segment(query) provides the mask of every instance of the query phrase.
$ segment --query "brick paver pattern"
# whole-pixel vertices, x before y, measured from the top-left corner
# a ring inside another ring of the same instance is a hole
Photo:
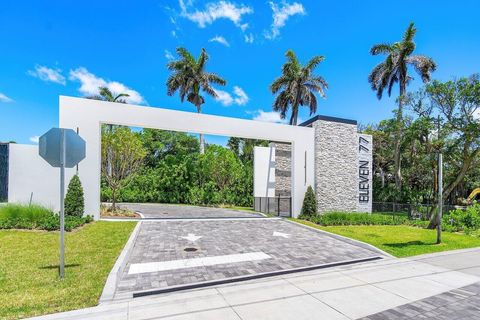
[[[133,249],[117,287],[117,293],[135,292],[201,282],[282,270],[371,257],[380,256],[379,252],[335,238],[327,234],[308,229],[289,222],[277,219],[255,219],[251,220],[179,221],[143,221]],[[138,263],[155,262],[246,253],[262,252],[272,257],[265,260],[231,263],[138,274],[128,274],[130,265]],[[193,243],[181,237],[191,234],[202,237]],[[290,236],[286,238],[280,236],[273,236],[274,231]],[[193,252],[185,252],[186,247],[193,247],[199,250]]]
[[[401,306],[363,318],[362,320],[389,320],[424,319],[447,320],[480,320],[480,282],[468,286],[457,289]]]
[[[121,204],[120,206],[133,211],[139,211],[147,218],[165,219],[200,218],[254,218],[265,217],[259,213],[253,212],[221,208],[202,207],[185,205],[154,204]]]

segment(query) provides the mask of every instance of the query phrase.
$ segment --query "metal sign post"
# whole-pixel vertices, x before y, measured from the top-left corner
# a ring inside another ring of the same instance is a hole
[[[443,206],[443,155],[440,151],[438,161],[439,170],[438,168],[438,206],[439,210],[438,214],[437,233],[437,244],[441,243],[442,224]]]
[[[85,158],[85,141],[74,131],[70,129],[53,128],[39,138],[39,155],[46,160],[51,166],[60,168],[60,257],[59,272],[60,278],[64,278],[65,272],[65,246],[64,242],[65,234],[65,215],[64,210],[65,188],[65,168],[72,168]]]

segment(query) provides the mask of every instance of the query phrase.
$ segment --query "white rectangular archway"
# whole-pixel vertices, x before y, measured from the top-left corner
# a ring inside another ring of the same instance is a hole
[[[314,186],[314,128],[293,126],[242,119],[209,115],[158,108],[108,102],[87,99],[59,96],[59,127],[66,128],[78,129],[81,137],[86,140],[86,157],[79,165],[79,175],[84,188],[85,198],[85,213],[94,216],[95,220],[99,218],[100,198],[101,142],[101,124],[105,123],[137,127],[228,136],[292,143],[292,214],[295,218],[300,212],[305,192],[309,185]],[[73,175],[75,171],[71,170],[67,176]]]

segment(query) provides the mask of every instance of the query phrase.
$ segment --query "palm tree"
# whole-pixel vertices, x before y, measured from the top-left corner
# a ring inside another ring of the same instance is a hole
[[[115,95],[111,90],[106,87],[99,87],[99,94],[87,97],[89,99],[100,100],[105,101],[122,103],[126,103],[126,100],[121,98],[128,97],[129,97],[129,94],[125,93],[120,93]]]
[[[126,93],[120,93],[115,95],[109,88],[100,86],[102,87],[98,87],[99,93],[95,95],[89,96],[86,98],[89,99],[112,102],[122,103],[126,103],[126,99],[122,99],[130,96]],[[113,131],[114,125],[110,124],[106,125],[108,131],[111,132]]]
[[[205,49],[202,49],[200,54],[197,60],[186,48],[178,47],[176,51],[180,59],[168,62],[167,67],[172,73],[167,80],[167,94],[172,97],[178,90],[182,104],[185,98],[196,107],[198,113],[202,112],[202,106],[205,102],[204,98],[201,94],[202,91],[216,99],[217,94],[211,85],[214,84],[221,85],[225,85],[226,81],[218,75],[206,71],[205,69],[208,56]],[[200,153],[203,154],[205,149],[204,136],[200,133]]]
[[[285,55],[288,61],[282,66],[282,75],[275,80],[270,86],[272,94],[278,94],[275,99],[273,106],[273,110],[279,112],[282,119],[285,119],[286,114],[291,106],[290,125],[297,125],[298,112],[299,106],[308,106],[310,111],[310,115],[316,113],[317,109],[317,101],[315,93],[319,93],[323,97],[325,97],[324,90],[328,88],[327,82],[321,77],[313,74],[314,69],[324,60],[324,56],[314,56],[304,67],[298,60],[295,54],[292,50],[288,50]]]
[[[401,191],[402,184],[401,167],[401,146],[403,131],[403,108],[406,91],[406,87],[413,78],[408,73],[408,67],[413,66],[414,70],[420,75],[424,83],[429,82],[431,78],[431,73],[436,70],[436,64],[431,58],[420,55],[413,55],[416,46],[413,40],[416,32],[413,21],[407,28],[401,41],[390,44],[378,44],[373,46],[369,52],[373,55],[377,55],[382,54],[386,55],[386,59],[372,69],[368,79],[372,89],[377,92],[377,98],[381,99],[385,89],[390,97],[394,84],[399,83],[399,92],[397,116],[397,130],[395,144],[394,164],[395,168],[395,182],[397,190]]]

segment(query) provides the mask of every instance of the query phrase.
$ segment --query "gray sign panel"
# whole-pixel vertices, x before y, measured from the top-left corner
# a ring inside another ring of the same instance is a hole
[[[72,168],[85,158],[86,148],[85,142],[73,129],[53,128],[39,138],[39,155],[49,163],[52,167],[61,167],[62,157],[61,137],[63,131],[65,142],[64,140],[65,152],[65,168]]]

